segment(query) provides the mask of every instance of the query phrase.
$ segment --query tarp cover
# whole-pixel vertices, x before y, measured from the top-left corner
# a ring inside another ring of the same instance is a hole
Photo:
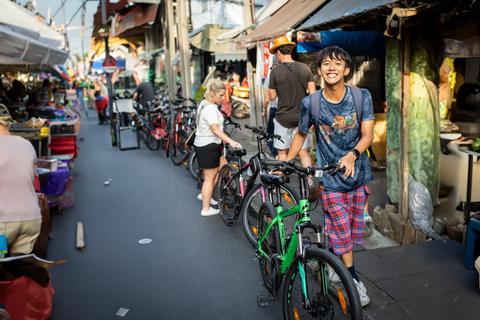
[[[349,31],[332,30],[334,31],[310,32],[297,31],[297,52],[302,53],[319,51],[324,48],[330,46],[338,46],[345,50],[352,56],[361,55],[373,55],[386,56],[386,40],[384,35],[380,33],[372,31]]]

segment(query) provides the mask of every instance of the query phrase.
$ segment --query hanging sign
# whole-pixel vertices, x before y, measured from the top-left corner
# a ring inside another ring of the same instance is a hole
[[[104,60],[102,66],[106,73],[113,73],[117,67],[117,62],[115,58],[110,55],[108,55]]]
[[[263,73],[263,78],[266,78],[268,75],[268,73],[270,65],[270,52],[269,54],[270,48],[270,43],[268,43],[263,45],[263,60],[264,64]]]

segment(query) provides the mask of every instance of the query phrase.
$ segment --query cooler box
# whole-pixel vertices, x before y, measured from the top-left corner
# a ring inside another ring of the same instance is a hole
[[[249,96],[249,88],[245,86],[234,86],[232,95],[236,96],[237,97],[244,98],[248,98]]]

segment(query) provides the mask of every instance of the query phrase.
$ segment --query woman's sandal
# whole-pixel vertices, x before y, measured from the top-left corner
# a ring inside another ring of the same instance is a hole
[[[309,202],[312,202],[317,200],[318,198],[318,192],[316,184],[312,181],[309,181],[308,183],[309,189],[309,194],[308,198]]]

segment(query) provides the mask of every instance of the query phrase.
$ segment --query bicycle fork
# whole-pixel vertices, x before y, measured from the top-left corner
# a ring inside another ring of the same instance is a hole
[[[296,226],[296,230],[298,239],[298,266],[300,278],[301,279],[302,295],[304,309],[311,313],[315,314],[317,312],[312,305],[308,292],[308,280],[306,274],[307,263],[306,258],[306,253],[307,249],[310,245],[310,243],[304,244],[303,233],[304,229],[310,229],[314,230],[316,237],[316,241],[313,243],[320,247],[322,246],[321,239],[321,226],[317,224],[312,224],[309,220]],[[323,264],[319,266],[319,273],[320,275],[318,280],[321,281],[322,290],[322,294],[325,295],[328,289],[327,287],[326,276],[326,266]]]

